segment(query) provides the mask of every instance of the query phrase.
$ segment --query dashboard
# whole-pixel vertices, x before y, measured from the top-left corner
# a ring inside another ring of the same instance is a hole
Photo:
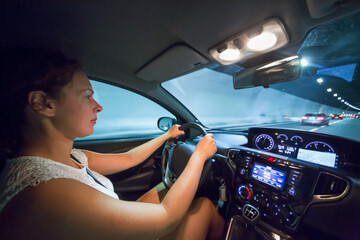
[[[324,215],[321,205],[339,202],[346,197],[352,199],[351,185],[355,185],[349,175],[358,176],[360,172],[358,160],[360,143],[347,139],[324,134],[288,129],[260,128],[250,128],[248,134],[248,143],[227,149],[226,157],[233,167],[234,176],[232,197],[235,201],[231,205],[231,215],[241,216],[248,219],[247,213],[256,211],[261,217],[261,223],[273,232],[277,232],[284,237],[295,234],[306,220],[306,215],[316,217]],[[322,221],[309,221],[317,228],[328,229],[334,222],[321,217]],[[326,210],[326,214],[336,216],[340,210],[336,208]],[[345,207],[346,211],[351,214],[351,210]],[[334,235],[338,234],[334,227]],[[344,231],[349,226],[343,226]],[[249,206],[254,209],[249,210]]]

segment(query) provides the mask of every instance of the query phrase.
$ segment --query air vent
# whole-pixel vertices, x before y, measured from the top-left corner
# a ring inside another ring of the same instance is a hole
[[[342,197],[347,193],[349,186],[348,182],[346,180],[331,174],[327,173],[321,173],[316,186],[314,193],[314,198],[315,198],[319,200],[334,200],[338,199]]]

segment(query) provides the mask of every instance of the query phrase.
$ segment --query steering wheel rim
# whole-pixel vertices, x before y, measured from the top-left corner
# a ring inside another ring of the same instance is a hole
[[[185,142],[174,139],[169,139],[166,143],[162,156],[161,167],[162,176],[162,180],[165,186],[169,188],[173,185],[184,169],[186,165],[196,146],[185,143]],[[184,131],[192,128],[198,130],[202,136],[206,136],[207,132],[202,126],[195,122],[192,122],[181,125],[179,129]],[[203,170],[201,176],[198,187],[199,189],[205,181],[211,168],[211,159],[208,159],[204,164]],[[179,155],[174,157],[174,154]]]

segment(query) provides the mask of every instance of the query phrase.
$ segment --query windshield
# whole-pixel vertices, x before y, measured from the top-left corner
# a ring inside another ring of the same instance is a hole
[[[211,128],[229,130],[245,130],[250,127],[261,126],[292,128],[320,132],[360,140],[357,127],[360,119],[356,119],[360,109],[359,95],[360,91],[359,67],[360,45],[360,14],[354,14],[316,28],[310,32],[297,52],[302,58],[301,74],[300,78],[294,81],[270,85],[269,88],[259,87],[237,90],[233,89],[233,73],[243,70],[241,66],[235,64],[227,66],[214,65],[163,83],[162,86],[187,107],[199,120],[204,125]],[[352,127],[338,127],[336,131],[333,126],[351,122],[356,121]],[[344,117],[339,120],[338,115],[342,115]]]

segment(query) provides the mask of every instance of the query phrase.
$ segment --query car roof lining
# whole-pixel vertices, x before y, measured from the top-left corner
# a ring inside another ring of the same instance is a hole
[[[150,63],[154,64],[154,59],[161,53],[175,44],[181,43],[187,45],[205,58],[209,59],[209,64],[215,63],[208,52],[209,48],[230,37],[266,19],[274,17],[283,20],[290,37],[290,45],[286,48],[279,50],[280,54],[288,55],[295,50],[290,48],[302,41],[309,30],[327,20],[328,16],[314,19],[310,15],[306,1],[261,0],[257,1],[228,1],[218,0],[205,3],[200,1],[169,1],[165,0],[139,1],[135,2],[131,0],[117,1],[71,1],[67,0],[51,1],[42,0],[26,1],[4,0],[0,12],[0,26],[3,31],[1,42],[2,47],[13,46],[37,46],[58,48],[68,55],[77,59],[89,75],[98,78],[104,79],[146,92],[159,87],[159,81],[151,82],[142,80],[135,74]],[[359,5],[333,11],[330,16],[347,14],[359,9]],[[152,71],[165,71],[160,82],[182,73],[171,73],[166,69],[158,67]],[[182,72],[188,72],[192,70],[184,68]]]

